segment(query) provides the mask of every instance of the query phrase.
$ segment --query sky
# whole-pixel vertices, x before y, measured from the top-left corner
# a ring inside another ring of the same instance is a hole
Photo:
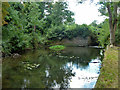
[[[102,22],[103,22],[106,17],[105,16],[101,16],[100,12],[98,10],[100,6],[98,5],[93,4],[96,3],[96,2],[100,0],[94,0],[94,3],[90,4],[90,1],[89,3],[90,0],[88,0],[82,4],[77,4],[76,0],[67,0],[69,3],[69,11],[70,9],[73,13],[74,12],[75,15],[73,16],[75,19],[75,23],[81,25],[81,24],[85,24],[89,25],[91,23],[95,20],[97,20],[97,22],[98,24]]]

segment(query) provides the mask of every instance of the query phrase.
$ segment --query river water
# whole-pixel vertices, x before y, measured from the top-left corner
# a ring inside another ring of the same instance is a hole
[[[81,47],[68,47],[63,50],[64,51],[59,52],[55,52],[50,50],[44,49],[43,48],[41,49],[30,51],[25,52],[24,54],[19,57],[15,58],[11,57],[4,58],[2,64],[2,87],[5,88],[94,88],[95,85],[97,80],[100,73],[101,63],[103,56],[102,49],[95,48]]]

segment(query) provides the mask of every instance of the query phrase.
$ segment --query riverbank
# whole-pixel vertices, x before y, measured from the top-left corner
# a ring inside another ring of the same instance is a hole
[[[112,48],[108,47],[106,49],[104,58],[102,64],[101,72],[96,84],[95,88],[118,88],[118,48],[116,47]]]

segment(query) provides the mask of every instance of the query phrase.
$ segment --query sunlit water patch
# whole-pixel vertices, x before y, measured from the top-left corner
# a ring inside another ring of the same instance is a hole
[[[97,59],[93,59],[86,68],[81,68],[79,67],[78,69],[77,65],[71,62],[68,63],[64,66],[67,68],[72,68],[72,73],[76,74],[70,78],[72,79],[69,80],[69,88],[94,88],[94,87],[96,83],[100,72],[101,62],[99,59],[100,58],[95,58]],[[58,88],[59,87],[60,89],[60,85],[55,84],[57,85],[53,88]]]

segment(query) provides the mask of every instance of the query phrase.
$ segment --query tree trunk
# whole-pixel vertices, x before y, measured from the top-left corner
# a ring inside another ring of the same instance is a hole
[[[114,29],[114,33],[116,31],[117,25],[117,4],[118,3],[114,2],[114,24],[113,22]]]
[[[107,6],[107,7],[109,15],[109,23],[110,35],[110,44],[113,45],[115,40],[115,35],[112,22],[112,15],[109,3]]]
[[[118,3],[114,2],[114,12],[113,17],[111,16],[113,15],[112,14],[109,3],[107,6],[107,7],[109,15],[109,21],[110,35],[110,44],[113,45],[114,45],[115,41],[115,32],[117,28],[117,4]],[[112,18],[113,18],[114,18],[114,21],[112,23]]]

